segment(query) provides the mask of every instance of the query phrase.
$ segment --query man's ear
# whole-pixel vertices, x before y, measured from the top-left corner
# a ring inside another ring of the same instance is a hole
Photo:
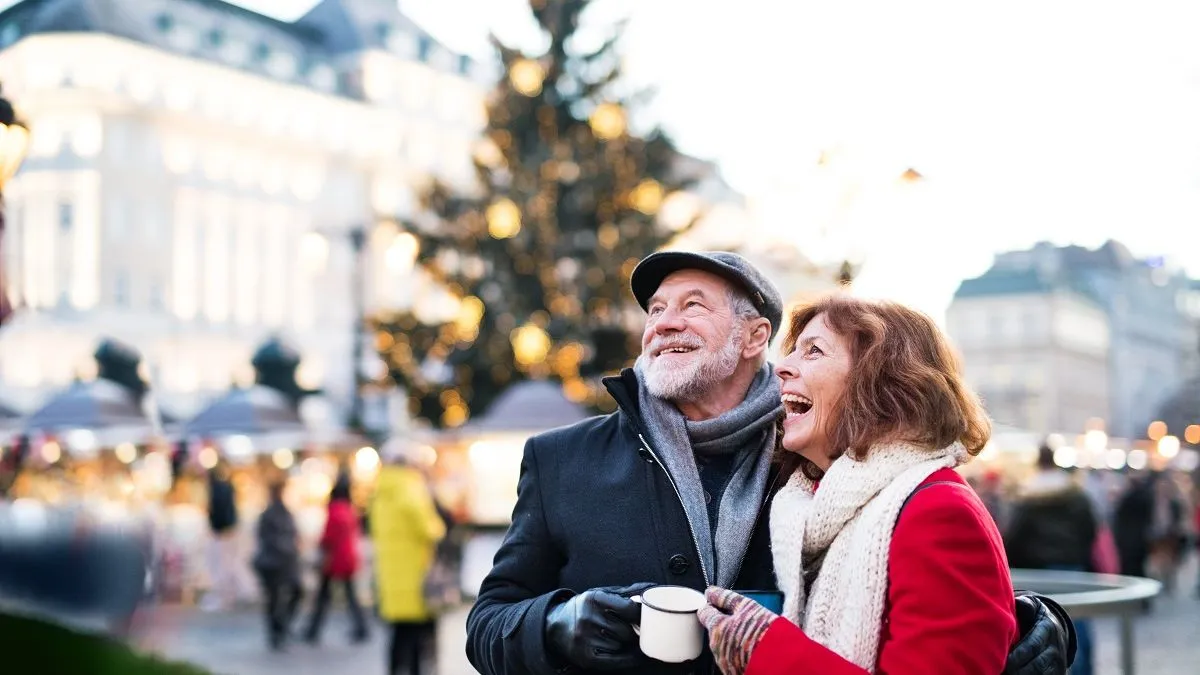
[[[758,357],[768,349],[771,335],[771,326],[768,319],[761,317],[749,322],[747,338],[742,347],[742,357],[747,360]]]

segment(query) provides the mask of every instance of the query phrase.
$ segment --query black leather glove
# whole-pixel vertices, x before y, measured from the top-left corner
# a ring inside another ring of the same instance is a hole
[[[647,662],[649,658],[641,653],[632,625],[639,623],[641,606],[629,599],[655,584],[642,583],[631,586],[595,588],[575,596],[551,609],[547,616],[545,628],[546,640],[555,656],[571,665],[587,670],[616,670],[632,668]]]
[[[1064,609],[1049,598],[1018,592],[1015,599],[1018,624],[1021,631],[1020,638],[1010,651],[1004,671],[1004,675],[1060,675],[1067,672],[1074,659],[1077,645],[1073,623]]]

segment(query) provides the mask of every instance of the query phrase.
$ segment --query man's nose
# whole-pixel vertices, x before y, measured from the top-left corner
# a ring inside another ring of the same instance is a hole
[[[656,321],[654,328],[656,333],[661,334],[680,332],[686,328],[686,323],[681,314],[672,310],[663,310]]]

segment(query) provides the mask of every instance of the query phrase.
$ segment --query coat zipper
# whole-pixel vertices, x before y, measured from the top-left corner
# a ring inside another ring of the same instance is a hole
[[[656,464],[662,469],[674,491],[680,504],[684,509],[685,516],[696,554],[706,586],[708,586],[712,584],[700,550],[699,541],[692,523],[687,516],[686,507],[683,501],[682,496],[673,478],[641,433],[637,433],[638,437],[644,447],[654,459]]]

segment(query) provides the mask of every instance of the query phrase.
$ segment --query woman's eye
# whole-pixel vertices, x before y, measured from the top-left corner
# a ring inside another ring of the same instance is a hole
[[[815,345],[811,345],[805,354],[810,355],[819,355],[824,353],[819,347]]]

